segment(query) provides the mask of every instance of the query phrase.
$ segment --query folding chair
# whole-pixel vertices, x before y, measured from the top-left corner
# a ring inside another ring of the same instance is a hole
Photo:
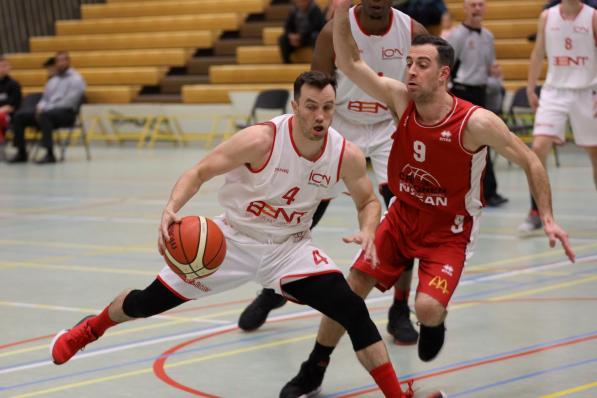
[[[267,90],[260,92],[256,98],[252,108],[250,116],[246,119],[246,124],[237,124],[237,128],[243,128],[255,123],[257,123],[256,113],[258,109],[280,110],[285,114],[288,101],[290,95],[288,90],[282,89],[273,89],[271,90]]]
[[[520,136],[522,140],[528,143],[532,142],[532,133],[534,125],[534,116],[528,100],[525,86],[516,90],[511,104],[505,118],[507,124],[511,131]],[[555,159],[556,167],[560,167],[559,157],[557,147],[553,144],[553,151]],[[536,86],[536,92],[539,97],[540,94],[541,86]]]

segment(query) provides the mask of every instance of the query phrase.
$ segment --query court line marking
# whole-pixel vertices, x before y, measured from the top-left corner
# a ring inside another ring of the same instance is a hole
[[[559,262],[530,267],[520,270],[478,278],[461,282],[460,285],[469,285],[483,281],[501,279],[517,275],[523,273],[529,273],[546,269],[550,269],[568,265],[569,261],[563,261]],[[176,320],[153,325],[148,325],[114,331],[107,334],[106,337],[128,334],[153,329],[165,327],[186,322],[185,320]],[[14,371],[26,369],[30,366],[35,367],[52,364],[52,361],[37,361],[32,364],[18,365],[14,367],[0,368],[0,374],[7,373],[12,369]],[[1,353],[0,357],[3,357],[41,350],[47,349],[47,345],[39,345],[33,347]],[[273,317],[271,321],[290,319],[295,316],[308,313],[318,313],[314,310],[308,310],[298,313],[294,313]],[[382,301],[391,299],[386,296],[371,298],[366,300],[367,304]],[[597,259],[597,254],[592,256],[584,257],[578,259],[579,264]],[[240,310],[209,314],[212,316],[234,313],[239,313]],[[468,304],[460,304],[456,306],[451,306],[451,309],[457,308],[461,306],[468,307],[480,304],[466,303]],[[83,358],[92,353],[90,352],[78,355],[73,359]],[[163,342],[158,339],[156,344]],[[593,276],[580,279],[585,280]],[[93,312],[99,312],[99,309]]]
[[[571,388],[546,395],[541,396],[540,398],[556,398],[561,397],[586,390],[597,387],[597,381]]]
[[[211,359],[220,358],[265,348],[269,348],[275,346],[283,344],[288,344],[313,338],[316,334],[309,334],[305,336],[299,336],[295,338],[287,339],[249,347],[209,355],[196,358],[179,361],[169,364],[164,365],[165,368],[177,367]],[[82,383],[89,384],[94,380],[98,383],[106,380],[106,378],[98,378],[88,380],[83,382],[54,387],[50,390],[39,390],[24,395],[20,395],[13,398],[24,398],[38,395],[49,392],[61,391],[65,389],[76,388]],[[132,376],[145,373],[143,369],[115,376],[110,376],[108,380],[113,380],[113,378],[121,378],[129,375]],[[460,305],[451,307],[451,310],[469,307],[470,305]],[[223,333],[223,330],[212,330],[211,333]],[[538,348],[533,351],[543,351],[544,349]],[[472,367],[472,365],[465,365],[461,368]],[[572,343],[560,343],[559,346]],[[588,339],[597,338],[597,336],[593,336]],[[422,376],[422,378],[430,377],[432,376]],[[232,331],[237,327],[234,325]],[[498,360],[487,360],[493,362]],[[375,323],[385,323],[385,321]],[[317,312],[313,310],[309,312]],[[520,356],[520,353],[515,356]],[[448,371],[443,372],[448,374]],[[77,357],[72,358],[76,359]]]

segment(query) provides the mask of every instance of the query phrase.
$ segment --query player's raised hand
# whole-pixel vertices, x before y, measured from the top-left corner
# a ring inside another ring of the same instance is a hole
[[[372,266],[375,267],[379,264],[379,261],[374,243],[374,234],[368,233],[361,231],[356,234],[347,237],[343,237],[342,240],[346,243],[355,243],[360,245],[364,253],[365,260],[371,262]]]
[[[160,225],[158,229],[158,247],[159,253],[163,256],[165,253],[165,243],[169,238],[168,228],[171,224],[176,222],[180,222],[181,219],[176,215],[177,214],[166,207],[163,211]]]
[[[571,262],[575,262],[575,254],[573,251],[569,241],[568,235],[565,230],[561,228],[558,224],[553,221],[544,222],[544,231],[548,238],[550,247],[554,248],[558,239],[561,243],[565,252]]]
[[[352,0],[337,0],[333,3],[335,3],[335,10],[337,11],[346,12],[352,5]]]

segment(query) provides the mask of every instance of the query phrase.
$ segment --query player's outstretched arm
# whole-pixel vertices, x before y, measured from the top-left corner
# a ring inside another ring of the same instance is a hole
[[[536,40],[531,54],[527,82],[527,98],[534,113],[538,106],[538,97],[535,92],[536,85],[540,75],[545,55],[545,36],[544,32],[547,15],[548,10],[544,10],[541,15],[538,23]]]
[[[238,132],[230,139],[219,145],[211,151],[195,165],[181,175],[173,187],[167,204],[163,212],[159,229],[158,246],[160,253],[163,254],[164,246],[164,240],[169,238],[167,230],[171,223],[178,221],[176,214],[197,192],[202,184],[214,177],[225,173],[246,164],[250,165],[254,168],[258,168],[266,161],[272,146],[274,131],[273,127],[267,124],[251,126]]]
[[[406,86],[401,82],[397,80],[385,77],[381,77],[374,71],[361,59],[358,48],[352,36],[348,15],[348,11],[351,4],[351,0],[340,0],[336,9],[333,21],[333,46],[336,57],[336,66],[353,82],[370,95],[388,106],[399,116],[407,101],[407,95]]]
[[[365,258],[371,261],[375,265],[379,262],[375,250],[374,242],[375,232],[380,220],[381,212],[381,205],[373,190],[372,184],[367,174],[365,157],[359,148],[347,140],[341,167],[341,176],[354,202],[358,212],[358,217],[360,230],[358,234],[343,238],[343,242],[360,244],[365,254]]]
[[[561,242],[566,254],[573,263],[575,259],[575,255],[570,245],[567,233],[554,221],[552,210],[550,185],[547,173],[539,159],[515,134],[511,132],[502,120],[492,112],[482,109],[477,109],[469,120],[463,141],[465,148],[473,151],[485,145],[491,147],[501,155],[520,166],[525,171],[532,194],[535,199],[544,226],[544,230],[549,239],[550,246],[554,247],[557,239]]]

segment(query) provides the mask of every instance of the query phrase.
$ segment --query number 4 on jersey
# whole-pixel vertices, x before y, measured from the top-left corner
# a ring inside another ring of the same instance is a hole
[[[319,251],[320,250],[313,250],[312,255],[313,255],[313,259],[316,266],[322,263],[327,264],[328,264],[328,262],[327,258],[320,254]]]
[[[295,199],[295,197],[298,193],[300,189],[300,188],[295,186],[295,187],[292,188],[286,193],[282,196],[282,199],[284,199],[288,202],[286,202],[289,206]]]

